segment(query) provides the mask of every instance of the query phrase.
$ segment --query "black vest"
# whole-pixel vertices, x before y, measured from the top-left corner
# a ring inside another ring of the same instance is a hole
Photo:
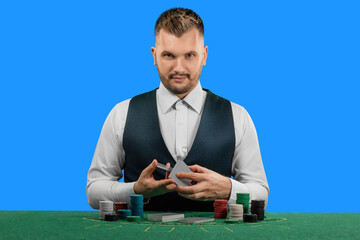
[[[156,88],[155,90],[136,96],[131,99],[124,131],[123,140],[123,145],[125,153],[125,165],[124,170],[125,182],[132,182],[137,181],[142,171],[156,158],[158,162],[165,164],[170,161],[172,168],[176,163],[168,149],[162,137],[159,124],[156,99]],[[229,101],[218,96],[206,89],[203,89],[207,91],[207,97],[198,130],[193,144],[184,161],[187,165],[192,165],[197,164],[217,172],[230,178],[231,174],[232,159],[235,147],[235,136],[233,119],[231,105]],[[152,197],[149,203],[144,205],[144,209],[149,211],[213,211],[213,201],[194,201],[180,197],[176,192],[171,192],[160,196]],[[165,171],[160,169],[156,169],[153,175],[156,180],[164,179],[165,175]]]

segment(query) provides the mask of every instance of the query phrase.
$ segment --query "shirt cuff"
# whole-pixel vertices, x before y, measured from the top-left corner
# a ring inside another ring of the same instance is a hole
[[[231,184],[232,184],[230,197],[228,201],[228,204],[232,204],[236,203],[237,195],[237,193],[249,193],[249,190],[246,185],[238,181],[231,178],[230,177]]]

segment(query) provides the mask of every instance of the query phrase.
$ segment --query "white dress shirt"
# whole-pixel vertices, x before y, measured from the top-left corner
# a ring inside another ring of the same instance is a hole
[[[123,147],[123,136],[130,100],[129,99],[117,104],[111,111],[106,119],[102,129],[88,174],[86,191],[89,205],[95,209],[99,209],[99,201],[108,200],[116,202],[122,201],[130,203],[130,195],[135,194],[134,189],[135,182],[119,182],[123,175],[122,170],[125,164],[125,153]],[[156,92],[157,108],[161,133],[166,145],[174,159],[176,161],[185,159],[194,141],[200,122],[206,98],[207,92],[203,90],[200,83],[183,99],[181,100],[161,83],[159,88]],[[236,203],[236,193],[250,193],[251,199],[262,199],[267,203],[269,189],[261,157],[256,130],[254,125],[247,111],[241,106],[231,102],[231,106],[233,114],[235,137],[235,149],[232,161],[232,173],[233,179],[230,179],[232,185],[229,203]]]

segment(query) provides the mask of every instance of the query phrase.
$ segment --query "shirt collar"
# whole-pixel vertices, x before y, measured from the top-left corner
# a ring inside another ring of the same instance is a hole
[[[200,82],[200,80],[197,85],[183,100],[199,114],[200,114],[202,107],[204,103],[204,90],[203,92]]]
[[[162,82],[160,82],[160,85],[157,93],[158,95],[158,103],[160,107],[163,114],[167,113],[179,99],[175,94],[170,91],[164,86]],[[197,85],[183,100],[184,101],[199,114],[200,114],[202,107],[204,103],[203,98],[204,92],[199,81]]]

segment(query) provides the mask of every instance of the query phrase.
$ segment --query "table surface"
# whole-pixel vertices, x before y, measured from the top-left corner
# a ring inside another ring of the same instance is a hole
[[[129,239],[141,239],[148,238],[157,240],[164,239],[209,239],[331,239],[360,239],[360,213],[266,213],[266,220],[255,223],[243,223],[229,224],[221,219],[217,219],[213,222],[198,224],[190,224],[175,222],[162,223],[143,220],[139,222],[128,222],[124,220],[113,222],[104,221],[99,218],[99,211],[0,211],[0,239],[110,239],[114,238]],[[197,216],[206,217],[212,217],[214,213],[189,212],[185,212],[185,217]]]

